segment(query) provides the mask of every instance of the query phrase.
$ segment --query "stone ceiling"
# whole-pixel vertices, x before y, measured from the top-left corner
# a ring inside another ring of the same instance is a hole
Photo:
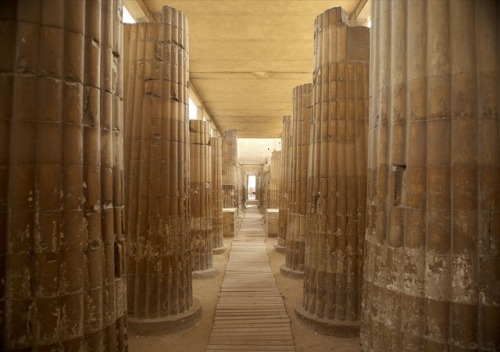
[[[124,4],[137,20],[154,20],[158,18],[163,6],[167,5],[183,11],[188,17],[190,40],[190,83],[203,102],[205,108],[221,131],[236,129],[239,138],[277,138],[281,136],[282,117],[291,114],[291,93],[294,86],[312,82],[313,58],[313,28],[315,17],[330,8],[340,6],[351,16],[351,22],[361,23],[366,22],[369,16],[369,0],[163,0],[124,0]]]

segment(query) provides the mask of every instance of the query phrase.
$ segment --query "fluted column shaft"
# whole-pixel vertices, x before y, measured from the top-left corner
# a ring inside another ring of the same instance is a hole
[[[310,130],[312,115],[312,100],[313,84],[304,84],[294,88],[292,92],[293,100],[292,122],[291,132],[290,145],[291,153],[290,158],[291,162],[290,167],[290,183],[289,202],[287,218],[286,245],[286,254],[285,263],[283,269],[295,271],[299,273],[304,271],[305,241],[306,225],[307,203],[307,179],[310,138]]]
[[[304,292],[303,299],[295,309],[302,316],[313,316],[310,320],[313,324],[322,323],[318,328],[326,333],[342,336],[351,336],[359,334],[360,314],[362,251],[362,241],[365,225],[366,193],[366,139],[368,107],[368,80],[369,30],[365,27],[350,27],[345,12],[340,8],[333,8],[318,16],[315,22],[315,62],[313,98],[314,103],[308,181],[309,203],[307,217]]]
[[[281,180],[281,161],[282,151],[273,151],[271,155],[271,161],[269,177],[268,198],[268,208],[279,208],[279,196]]]
[[[258,190],[259,198],[259,204],[261,211],[261,212],[266,210],[266,209],[270,207],[268,206],[269,202],[269,197],[268,193],[269,187],[269,183],[270,173],[271,167],[269,163],[266,163],[263,167],[262,171],[259,178],[259,186]]]
[[[278,237],[277,246],[286,247],[287,229],[287,222],[288,210],[290,199],[290,188],[291,167],[292,161],[291,156],[292,148],[291,144],[292,128],[292,116],[283,116],[282,139],[279,178],[273,182],[278,185],[278,189],[277,193],[279,213],[278,228]]]
[[[210,126],[209,122],[200,120],[191,120],[189,124],[190,128],[190,156],[191,160],[190,177],[190,216],[192,245],[193,271],[205,270],[213,268],[212,237],[212,152],[210,142]]]
[[[223,237],[223,212],[222,210],[223,206],[222,183],[222,137],[211,137],[210,141],[212,154],[212,183],[211,181],[212,189],[212,194],[211,198],[212,204],[212,248],[215,250],[224,248]]]
[[[188,23],[184,14],[172,8],[164,7],[159,23],[143,23],[125,26],[127,81],[125,117],[125,136],[127,191],[128,293],[129,321],[137,329],[151,330],[159,327],[168,329],[167,322],[191,313],[193,306],[192,283],[192,269],[189,203],[189,172],[190,166],[189,143],[188,96]]]
[[[362,345],[365,351],[397,350],[428,350],[495,351],[500,349],[500,294],[498,290],[500,259],[499,249],[500,233],[500,122],[499,118],[500,88],[498,79],[500,64],[500,9],[497,1],[383,1],[371,3],[373,20],[371,88],[368,171],[368,219],[365,248],[365,269],[363,307]]]
[[[231,130],[229,131],[225,131],[222,142],[222,175],[223,197],[223,208],[229,208],[238,207],[237,175],[237,141],[236,130]]]
[[[3,1],[0,6],[0,163],[0,351],[28,350],[126,350],[125,252],[123,218],[122,61],[121,1],[72,1],[46,2],[34,1]]]

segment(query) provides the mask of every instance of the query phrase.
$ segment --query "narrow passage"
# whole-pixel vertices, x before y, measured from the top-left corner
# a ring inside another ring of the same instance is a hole
[[[290,323],[283,300],[276,285],[266,252],[265,235],[260,222],[261,216],[254,204],[247,208],[240,230],[234,239],[214,317],[214,322],[208,345],[207,351],[295,351],[294,343],[291,331]]]

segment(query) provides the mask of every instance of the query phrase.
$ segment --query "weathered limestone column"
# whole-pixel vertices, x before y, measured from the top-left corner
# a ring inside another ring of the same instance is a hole
[[[279,193],[280,189],[281,169],[281,155],[282,155],[281,151],[273,151],[271,155],[271,160],[269,180],[268,197],[268,208],[279,208]]]
[[[309,153],[310,137],[310,130],[312,114],[312,100],[313,84],[306,84],[295,87],[292,92],[293,100],[293,107],[291,123],[290,151],[290,187],[288,207],[287,211],[286,252],[285,264],[281,266],[281,272],[286,275],[294,277],[302,277],[304,273],[305,241],[307,205],[307,180]]]
[[[315,20],[315,58],[313,101],[313,118],[308,187],[309,202],[307,220],[304,289],[303,299],[296,305],[296,313],[316,329],[324,333],[340,336],[356,336],[359,332],[360,318],[362,252],[363,234],[365,227],[366,189],[366,146],[368,105],[368,87],[369,29],[365,27],[350,27],[345,12],[338,7],[326,11]]]
[[[283,121],[282,136],[281,140],[282,144],[281,152],[280,165],[279,178],[274,182],[278,184],[279,225],[277,246],[275,248],[280,251],[285,252],[286,248],[287,226],[287,217],[290,198],[291,152],[291,147],[292,123],[291,116],[284,116]]]
[[[400,351],[437,350],[470,351],[500,351],[500,245],[500,84],[500,9],[497,1],[424,1],[372,1],[373,26],[370,87],[371,104],[370,109],[368,174],[368,220],[365,244],[365,265],[361,341],[364,351],[396,350]]]
[[[121,1],[93,2],[45,2],[35,1],[1,1],[0,7],[0,184],[0,351],[38,350],[126,350],[126,302],[123,212],[122,59]]]
[[[269,183],[270,171],[271,167],[269,163],[266,163],[263,167],[262,171],[259,178],[258,198],[259,202],[260,212],[263,214],[268,207],[269,209],[268,204],[269,203],[268,196]]]
[[[223,211],[222,182],[222,138],[218,136],[216,137],[211,137],[210,141],[212,156],[211,154],[212,162],[212,183],[211,181],[212,189],[211,203],[212,211],[212,249],[214,254],[223,253],[226,249],[223,242]]]
[[[245,204],[246,198],[244,198],[244,192],[246,195],[246,190],[243,189],[244,185],[243,187],[242,172],[241,167],[237,161],[236,176],[236,181],[237,179],[236,188],[236,196],[238,207],[239,214],[242,215],[243,209],[245,208]]]
[[[237,189],[237,139],[236,130],[225,131],[222,143],[222,176],[223,198],[223,208],[238,208],[238,195],[239,193]]]
[[[127,238],[129,326],[135,330],[153,333],[171,332],[193,325],[201,314],[199,302],[192,295],[192,269],[189,203],[189,171],[190,167],[189,142],[188,97],[188,23],[184,14],[172,8],[164,7],[158,24],[144,23],[125,26],[127,82],[125,116],[125,132],[127,192]]]
[[[192,244],[193,271],[196,276],[198,274],[209,275],[217,273],[213,266],[212,237],[212,187],[211,183],[212,175],[212,154],[210,142],[210,127],[209,122],[198,120],[189,120],[190,136],[190,213],[190,217]]]
[[[248,196],[248,185],[247,176],[240,164],[238,168],[238,177],[239,181],[238,184],[238,188],[240,191],[240,205],[242,205],[242,209],[246,208],[246,203]]]

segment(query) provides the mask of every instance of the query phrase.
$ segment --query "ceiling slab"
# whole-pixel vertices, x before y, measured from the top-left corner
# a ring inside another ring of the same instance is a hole
[[[174,0],[170,1],[156,0],[140,0],[141,8],[158,20],[163,6],[167,5],[182,11],[187,15],[189,22],[190,81],[211,116],[222,131],[236,129],[239,138],[279,138],[281,134],[283,116],[291,114],[292,102],[292,89],[298,85],[312,82],[313,60],[314,21],[317,16],[327,9],[340,6],[349,14],[358,15],[366,5],[367,0]]]

